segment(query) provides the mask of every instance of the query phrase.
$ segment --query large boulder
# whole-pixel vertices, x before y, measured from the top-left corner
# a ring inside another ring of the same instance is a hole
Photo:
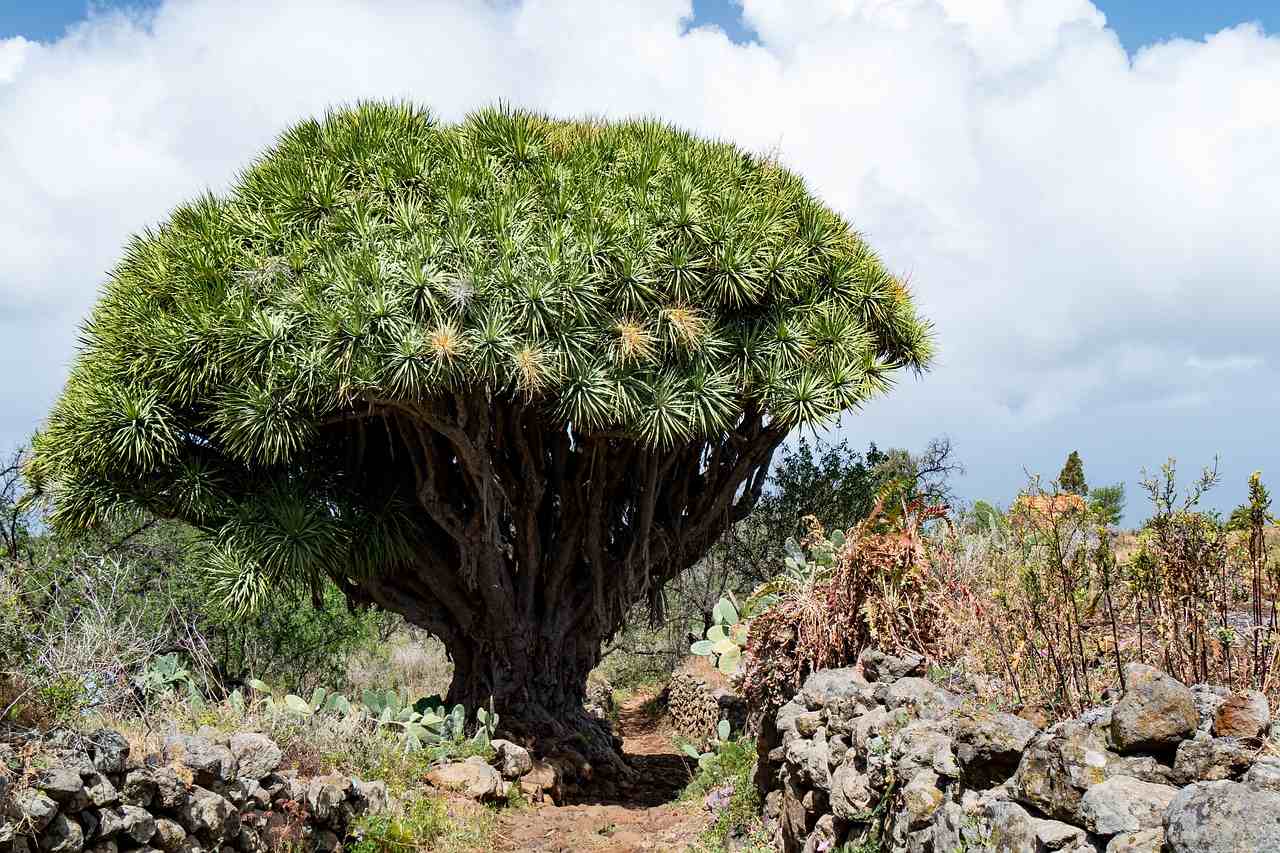
[[[496,765],[505,779],[511,781],[516,780],[533,770],[533,761],[527,749],[510,741],[501,739],[495,739],[490,743],[495,752]]]
[[[62,764],[42,771],[36,776],[36,785],[68,812],[78,812],[89,805],[89,799],[85,791],[82,778],[77,770]]]
[[[1088,789],[1083,795],[1080,810],[1086,828],[1091,832],[1103,835],[1112,835],[1123,832],[1133,832],[1161,827],[1165,810],[1178,791],[1174,787],[1145,782],[1126,776],[1114,776]]]
[[[177,734],[164,738],[162,754],[166,761],[183,766],[193,772],[197,785],[214,787],[230,781],[237,775],[236,759],[228,748],[197,735]]]
[[[1089,726],[1076,721],[1066,721],[1036,736],[1028,745],[1009,785],[1016,799],[1055,819],[1070,822],[1081,822],[1080,803],[1085,791],[1106,779],[1112,758],[1100,736]]]
[[[1246,771],[1252,762],[1256,751],[1235,738],[1213,738],[1198,733],[1195,738],[1186,740],[1179,744],[1174,761],[1174,777],[1183,784],[1199,781],[1213,781],[1236,778]]]
[[[923,656],[912,652],[905,652],[900,655],[886,653],[868,646],[859,655],[858,664],[867,681],[887,683],[904,677],[925,675],[926,662]]]
[[[107,774],[119,774],[126,772],[130,750],[129,741],[121,734],[110,729],[99,729],[89,734],[90,756],[97,770]]]
[[[482,802],[494,802],[506,798],[508,786],[502,775],[479,756],[473,756],[465,761],[452,763],[432,769],[426,776],[427,781],[435,787],[460,792],[473,799]]]
[[[216,842],[221,842],[238,836],[240,826],[238,812],[230,801],[218,794],[198,786],[193,786],[187,800],[177,815],[184,829],[189,833],[199,835]]]
[[[58,804],[49,796],[33,788],[24,788],[13,795],[8,805],[8,815],[21,827],[30,827],[38,832],[46,828],[58,813]]]
[[[1195,731],[1199,720],[1195,697],[1189,688],[1157,669],[1143,664],[1131,663],[1125,667],[1125,693],[1112,709],[1111,720],[1112,741],[1120,752],[1170,750]]]
[[[1245,851],[1280,851],[1280,792],[1259,789],[1243,784],[1227,781],[1193,783],[1178,793],[1168,807],[1165,817],[1165,836],[1169,853],[1241,853]]]
[[[1257,691],[1247,691],[1228,696],[1218,708],[1214,717],[1212,732],[1217,737],[1234,737],[1250,739],[1260,737],[1267,729],[1272,721],[1268,701],[1265,695]]]
[[[76,820],[63,814],[57,814],[41,832],[38,837],[40,849],[44,853],[80,853],[84,847],[84,833],[82,828]]]
[[[962,780],[967,787],[975,789],[990,788],[1001,784],[1013,775],[1028,744],[1037,733],[1037,728],[1028,721],[1010,714],[995,711],[966,709],[959,712],[953,717],[954,749]]]
[[[257,781],[263,778],[278,768],[282,755],[281,749],[275,742],[265,735],[258,733],[239,733],[231,736],[228,748],[236,763],[238,776]]]

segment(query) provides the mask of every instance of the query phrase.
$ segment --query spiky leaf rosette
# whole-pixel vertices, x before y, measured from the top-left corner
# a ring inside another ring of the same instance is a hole
[[[800,178],[771,161],[654,121],[563,121],[500,106],[447,126],[411,104],[367,103],[295,125],[221,197],[203,196],[131,242],[83,332],[80,356],[41,436],[31,474],[54,497],[54,522],[81,526],[132,508],[184,519],[209,534],[211,570],[222,573],[231,596],[247,602],[272,585],[331,576],[391,607],[413,597],[438,597],[455,622],[476,586],[543,599],[550,583],[587,588],[598,614],[606,595],[597,576],[617,566],[646,565],[621,587],[646,588],[703,547],[700,537],[746,505],[773,448],[792,427],[825,422],[886,387],[894,370],[925,365],[931,339],[906,290],[848,224],[808,194]],[[371,579],[434,560],[454,575],[392,594]]]

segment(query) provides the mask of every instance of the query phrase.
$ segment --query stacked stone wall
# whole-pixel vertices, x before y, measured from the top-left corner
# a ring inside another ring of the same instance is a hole
[[[66,731],[44,742],[0,744],[0,842],[0,853],[127,853],[257,853],[270,850],[338,851],[360,814],[386,806],[386,785],[338,775],[302,779],[280,770],[281,750],[271,739],[259,733],[244,733],[221,739],[179,734],[166,738],[159,754],[133,756],[128,740],[118,733],[104,729],[85,735]]]
[[[1237,694],[1204,685],[1189,687],[1150,667],[1132,663],[1125,671],[1126,688],[1113,703],[1051,726],[982,706],[975,699],[947,691],[927,679],[921,658],[888,656],[869,649],[854,667],[813,673],[797,696],[763,724],[758,781],[765,795],[765,815],[780,851],[820,853],[875,838],[866,848],[906,853],[1041,853],[1048,850],[1069,853],[1236,853],[1280,850],[1280,765],[1267,701],[1258,693]]]

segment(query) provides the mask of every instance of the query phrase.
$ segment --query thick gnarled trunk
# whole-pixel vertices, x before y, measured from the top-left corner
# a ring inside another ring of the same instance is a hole
[[[493,702],[506,724],[531,730],[590,726],[581,708],[588,672],[599,661],[600,643],[620,629],[633,604],[646,600],[656,606],[662,584],[704,555],[724,527],[744,517],[760,496],[771,455],[786,433],[753,410],[723,435],[664,450],[647,448],[628,438],[583,434],[549,425],[534,406],[459,395],[427,405],[373,404],[368,417],[382,423],[357,422],[341,426],[359,434],[339,438],[361,449],[370,470],[400,472],[401,480],[382,487],[413,500],[420,512],[419,549],[414,559],[390,563],[371,575],[340,580],[351,598],[395,611],[441,638],[456,663],[450,698],[473,708]]]

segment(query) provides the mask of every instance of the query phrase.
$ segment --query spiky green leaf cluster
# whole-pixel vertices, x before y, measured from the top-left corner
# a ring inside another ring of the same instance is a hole
[[[312,489],[326,424],[379,400],[417,404],[458,389],[533,401],[554,421],[583,433],[609,431],[657,447],[720,434],[753,404],[784,425],[819,424],[885,387],[895,368],[921,368],[929,359],[930,335],[904,287],[841,218],[810,196],[800,178],[771,161],[652,120],[618,122],[562,121],[499,106],[450,126],[409,104],[366,103],[296,125],[242,175],[228,195],[200,197],[131,242],[83,333],[80,357],[39,441],[33,476],[58,487],[58,521],[89,524],[113,508],[163,499],[175,515],[225,528],[224,542],[248,528],[273,534],[251,537],[264,566],[333,547],[340,534],[321,534],[287,494]],[[369,526],[363,511],[329,506],[349,532]],[[247,509],[237,500],[257,479],[266,498]]]

